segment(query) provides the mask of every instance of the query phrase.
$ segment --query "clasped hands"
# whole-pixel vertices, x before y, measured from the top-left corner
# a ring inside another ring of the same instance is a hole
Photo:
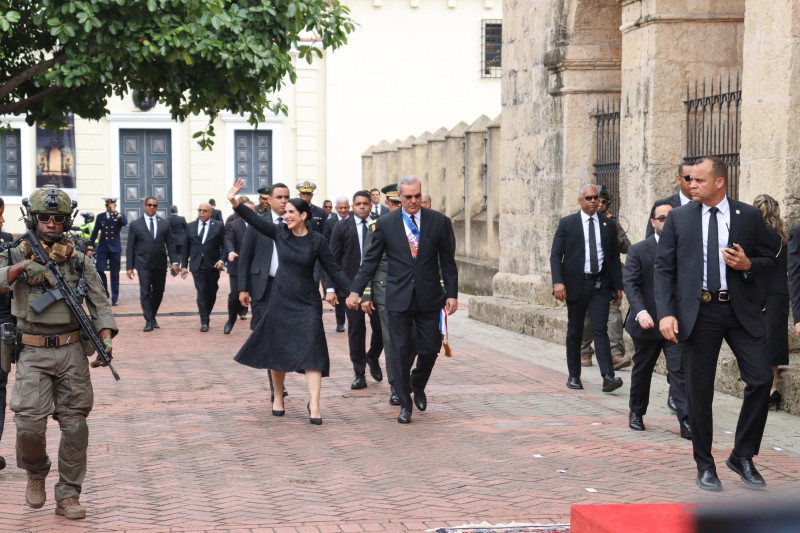
[[[359,309],[361,303],[361,297],[356,293],[351,292],[346,300],[346,304],[348,308],[355,310]],[[447,314],[450,315],[454,314],[457,310],[458,306],[458,302],[456,298],[447,298],[446,300],[445,307]]]

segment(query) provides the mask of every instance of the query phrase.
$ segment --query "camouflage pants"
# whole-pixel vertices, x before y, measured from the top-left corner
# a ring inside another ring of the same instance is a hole
[[[620,303],[616,304],[611,301],[609,309],[609,313],[607,326],[612,356],[624,356],[626,352],[623,340],[623,321],[620,310]],[[586,354],[593,355],[594,351],[592,344],[592,335],[588,312],[584,321],[584,329],[581,350],[582,355]]]
[[[375,308],[374,312],[378,312],[380,318],[383,342],[383,350],[385,361],[385,366],[387,374],[387,379],[390,385],[390,389],[393,394],[395,393],[393,371],[391,363],[391,346],[389,334],[388,319],[388,312],[385,308],[385,299],[386,287],[384,282],[373,282],[372,302]]]
[[[17,467],[26,470],[30,479],[44,479],[52,466],[46,450],[46,430],[48,418],[52,414],[59,424],[61,432],[58,460],[59,481],[55,486],[55,500],[80,496],[82,483],[85,476],[88,441],[88,429],[86,418],[92,409],[93,397],[88,361],[79,342],[65,346],[53,348],[25,346],[16,365],[16,377],[12,393],[10,408],[15,414],[14,418],[17,430]]]

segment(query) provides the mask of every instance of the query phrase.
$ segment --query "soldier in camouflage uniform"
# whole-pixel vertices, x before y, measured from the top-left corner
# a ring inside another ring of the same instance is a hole
[[[18,340],[21,345],[10,405],[17,429],[17,466],[27,472],[26,502],[30,507],[39,508],[46,502],[45,479],[52,465],[46,451],[45,438],[47,422],[50,415],[60,424],[61,436],[58,457],[59,481],[55,484],[56,513],[70,519],[85,518],[85,509],[79,504],[82,483],[85,477],[88,441],[87,417],[93,406],[93,394],[87,357],[95,352],[88,341],[82,342],[78,324],[64,300],[55,301],[39,315],[28,306],[43,294],[49,275],[41,264],[34,261],[29,247],[24,243],[0,254],[0,292],[13,291],[11,312],[17,318]],[[85,286],[85,301],[95,329],[106,345],[107,351],[111,351],[111,339],[118,331],[101,281],[92,261],[76,250],[65,231],[71,226],[72,204],[68,195],[52,185],[35,190],[30,199],[26,224],[35,231],[49,257],[61,267],[71,287]],[[100,366],[99,361],[93,361],[91,367]]]
[[[255,211],[260,215],[270,212],[270,206],[269,201],[271,192],[268,187],[263,187],[256,190],[259,196],[258,203],[255,207]]]
[[[371,315],[375,311],[379,313],[382,333],[387,377],[391,388],[390,405],[401,405],[400,399],[395,389],[391,361],[391,344],[389,338],[388,313],[385,308],[386,280],[388,265],[385,253],[372,280],[363,293],[361,306],[363,311]],[[387,198],[386,205],[391,212],[400,207],[400,202],[396,183],[382,187],[381,191]],[[369,222],[370,231],[365,238],[364,249],[368,249],[372,241],[372,233],[380,219],[376,219]]]
[[[615,304],[611,297],[607,327],[611,349],[613,368],[617,370],[630,366],[632,362],[631,356],[626,355],[623,337],[623,320],[620,309],[621,301]],[[615,221],[617,229],[617,244],[621,254],[626,254],[631,244],[617,217],[611,214],[609,208],[612,201],[612,195],[606,187],[602,186],[598,190],[599,201],[598,214],[610,218]],[[592,366],[592,356],[594,352],[592,348],[592,334],[587,311],[584,323],[584,331],[581,350],[582,358],[582,366]]]

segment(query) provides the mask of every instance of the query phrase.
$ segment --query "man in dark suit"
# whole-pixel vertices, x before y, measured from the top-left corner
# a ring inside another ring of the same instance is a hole
[[[722,491],[711,450],[713,433],[712,406],[716,369],[720,346],[724,338],[735,355],[745,387],[733,451],[725,463],[752,487],[764,487],[766,483],[754,466],[752,458],[758,453],[767,417],[768,400],[773,377],[766,351],[765,324],[756,278],[768,274],[775,268],[777,252],[759,209],[726,197],[727,167],[719,157],[702,157],[691,171],[691,190],[693,202],[672,211],[666,221],[659,242],[655,265],[655,292],[660,331],[665,338],[674,342],[682,341],[693,449],[698,471],[696,483],[704,490]]]
[[[675,177],[676,184],[678,185],[679,191],[675,194],[666,198],[657,201],[656,203],[665,202],[675,208],[682,206],[692,201],[691,196],[691,179],[690,172],[692,165],[684,163],[680,163],[677,167],[677,174]],[[648,219],[645,236],[650,237],[654,232],[654,228]],[[650,219],[652,219],[654,214],[655,202],[650,212]]]
[[[175,249],[171,231],[166,220],[156,215],[158,203],[154,197],[147,197],[144,203],[144,216],[132,222],[129,229],[126,253],[127,277],[133,280],[134,270],[138,271],[140,294],[140,302],[145,320],[144,332],[150,332],[155,328],[159,328],[156,318],[163,296],[166,280],[167,260],[169,256],[172,271],[177,273],[180,260]]]
[[[381,203],[381,190],[374,188],[369,191],[371,203],[369,215],[371,219],[376,219],[380,216],[387,213],[388,209],[383,205]],[[425,205],[425,198],[423,198],[422,206],[430,209],[430,200],[428,195],[428,205]],[[426,196],[424,192],[422,196]]]
[[[623,289],[619,248],[617,244],[617,230],[614,220],[597,216],[599,195],[595,184],[585,184],[579,189],[578,202],[582,210],[560,219],[552,244],[550,260],[554,296],[558,300],[567,302],[568,320],[566,340],[566,352],[569,375],[566,387],[578,390],[583,389],[581,379],[581,340],[583,333],[584,318],[588,310],[595,346],[596,356],[603,380],[602,392],[611,392],[622,386],[622,378],[615,377],[607,329],[609,301],[621,301]]]
[[[266,316],[273,281],[279,265],[279,259],[274,241],[268,237],[248,226],[245,232],[238,262],[239,288],[240,301],[242,305],[251,307],[253,316],[251,323],[251,330]],[[285,207],[289,199],[289,188],[281,182],[273,185],[269,202],[269,210],[264,212],[261,216],[268,217],[275,223],[281,223],[285,212]]]
[[[121,243],[121,228],[127,225],[127,220],[124,215],[116,211],[116,198],[109,197],[105,198],[106,212],[98,215],[90,240],[98,243],[94,248],[97,269],[105,289],[109,292],[108,284],[104,270],[109,269],[110,281],[110,292],[112,300],[112,305],[117,305],[119,293],[119,274],[122,250]]]
[[[787,255],[788,271],[788,285],[790,296],[793,319],[795,323],[796,333],[800,338],[800,223],[791,228],[789,235]]]
[[[327,222],[327,220],[331,215],[333,211],[333,205],[331,201],[329,200],[325,200],[322,205],[322,208],[325,214],[325,219]]]
[[[229,335],[243,309],[247,308],[241,304],[239,296],[240,290],[240,279],[238,274],[239,254],[241,250],[247,225],[243,218],[238,218],[224,226],[224,245],[227,256],[227,271],[229,276],[230,292],[228,296],[228,320],[224,327],[223,333]],[[255,210],[254,204],[248,200],[242,203],[251,209]]]
[[[348,278],[353,279],[360,268],[365,252],[365,240],[369,231],[368,225],[370,208],[370,199],[368,191],[357,191],[353,198],[353,215],[336,224],[330,239],[330,250],[336,263],[341,266]],[[365,312],[360,308],[346,310],[350,358],[353,366],[355,377],[350,389],[362,389],[367,387],[365,376],[366,365],[369,365],[371,375],[375,381],[382,382],[383,376],[378,359],[383,349],[380,322],[377,314],[370,315],[371,335],[369,352],[365,350],[366,334]],[[327,294],[327,301],[335,306],[340,298],[344,300],[347,294],[336,294],[334,282],[326,276]]]
[[[339,221],[347,218],[352,214],[350,211],[350,204],[348,198],[344,196],[336,197],[336,208],[325,221],[323,233],[327,241],[330,243],[330,238],[334,228]],[[335,305],[336,327],[336,332],[345,332],[345,327],[346,311],[347,307],[342,296]]]
[[[643,419],[648,407],[652,375],[660,353],[663,349],[669,374],[670,394],[675,404],[681,438],[691,439],[691,429],[688,419],[684,372],[681,357],[681,346],[666,340],[655,326],[656,309],[654,285],[654,264],[658,243],[664,223],[673,207],[665,201],[657,204],[652,222],[655,231],[653,235],[630,247],[627,254],[623,275],[624,288],[629,304],[629,310],[625,320],[625,329],[633,339],[635,350],[633,357],[634,367],[631,374],[629,427],[634,430],[641,431],[645,430]]]
[[[221,210],[217,209],[215,199],[211,198],[208,203],[211,205],[212,209],[212,214],[211,219],[216,220],[222,222],[224,222]]]
[[[183,244],[185,239],[185,235],[187,223],[186,219],[182,216],[178,215],[178,208],[175,204],[170,207],[170,214],[168,218],[169,227],[172,233],[172,237],[175,247],[178,259],[183,258]]]
[[[360,296],[373,277],[385,250],[388,264],[386,306],[389,315],[389,329],[395,354],[392,358],[395,387],[400,399],[402,408],[397,420],[404,424],[411,423],[412,391],[414,404],[421,411],[425,411],[427,406],[425,388],[442,345],[442,339],[439,326],[440,313],[444,307],[449,315],[457,310],[458,274],[455,258],[455,240],[451,223],[445,215],[421,207],[421,184],[418,176],[408,175],[397,182],[402,208],[385,215],[376,221],[372,243],[352,284],[347,304],[350,309],[357,309],[361,302]],[[418,361],[412,373],[416,352]]]
[[[209,203],[201,203],[198,209],[198,219],[187,225],[184,247],[185,252],[181,264],[181,275],[185,278],[186,274],[191,271],[197,294],[197,304],[201,322],[201,332],[207,332],[209,328],[209,318],[214,306],[218,289],[218,282],[225,258],[223,222],[211,219],[213,208]]]
[[[0,442],[2,439],[5,418],[8,374],[0,367]],[[11,313],[11,292],[7,292],[0,294],[0,324],[7,323],[16,324],[16,319]],[[13,242],[13,236],[6,232],[0,231],[0,242],[1,243]],[[0,197],[0,229],[1,231],[5,221],[3,217],[5,209],[4,201]],[[0,470],[5,469],[6,463],[4,458],[0,455]]]

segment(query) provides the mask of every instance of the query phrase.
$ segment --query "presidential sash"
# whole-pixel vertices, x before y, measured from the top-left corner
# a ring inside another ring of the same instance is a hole
[[[402,214],[411,255],[416,259],[419,243],[419,230],[416,225],[414,225],[404,210]]]

